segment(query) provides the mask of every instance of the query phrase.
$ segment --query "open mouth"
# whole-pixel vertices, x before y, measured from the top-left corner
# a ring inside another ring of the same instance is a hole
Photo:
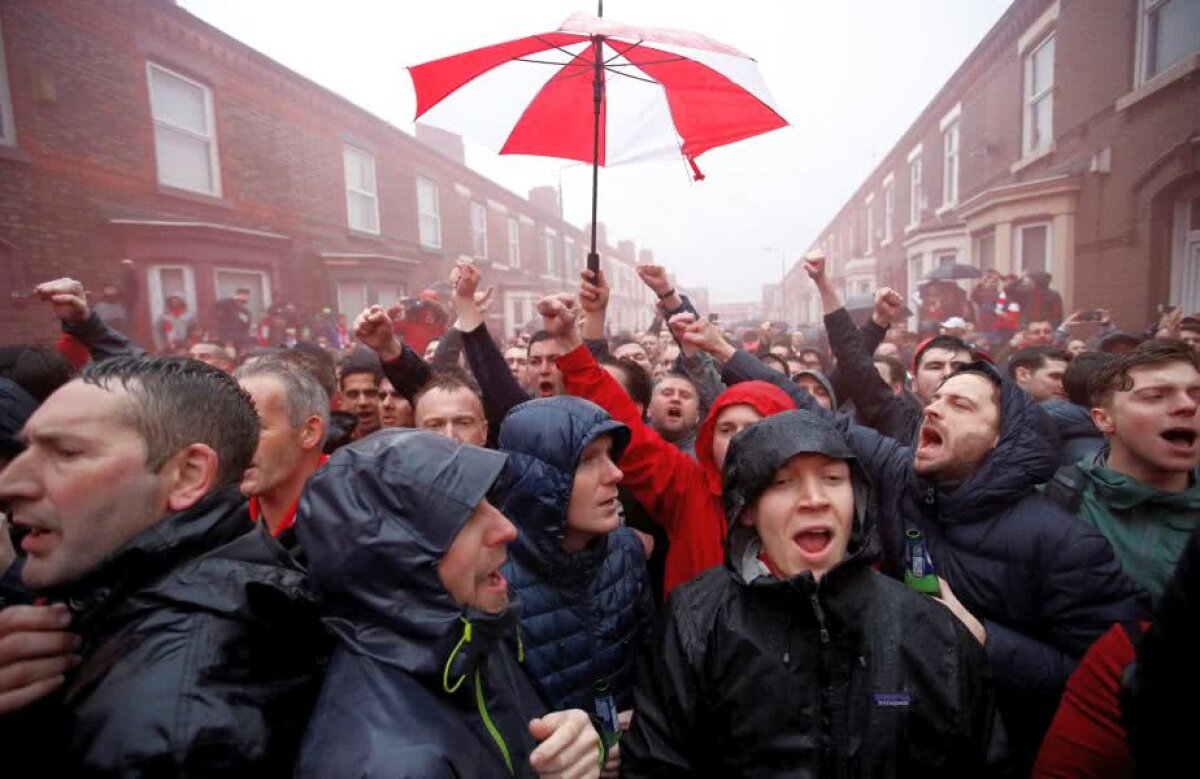
[[[1174,446],[1190,448],[1195,444],[1197,437],[1197,433],[1194,429],[1184,428],[1173,428],[1167,430],[1160,434],[1163,439]]]
[[[490,589],[498,589],[507,588],[507,581],[498,569],[487,574],[484,580],[485,586]]]
[[[668,419],[682,419],[682,409],[676,407],[672,407],[667,410],[666,415]]]
[[[537,386],[538,392],[540,397],[551,397],[554,393],[554,386],[552,382],[548,381],[540,381]]]
[[[924,452],[941,447],[944,443],[943,435],[927,424],[921,427],[918,446],[918,452]]]
[[[47,551],[47,545],[52,540],[53,532],[42,528],[31,526],[24,526],[27,531],[21,541],[21,548],[27,553],[36,555],[37,553]]]
[[[832,532],[825,528],[814,528],[802,531],[795,536],[793,540],[803,553],[815,556],[824,553],[832,541]]]

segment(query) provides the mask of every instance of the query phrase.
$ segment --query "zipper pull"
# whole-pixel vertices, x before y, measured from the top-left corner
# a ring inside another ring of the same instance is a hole
[[[818,595],[814,592],[810,597],[810,601],[820,627],[820,635],[822,643],[830,643],[830,638],[826,625],[823,609],[819,602]]]

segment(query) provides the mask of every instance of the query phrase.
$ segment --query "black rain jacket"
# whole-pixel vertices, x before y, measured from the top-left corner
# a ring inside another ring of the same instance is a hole
[[[527,722],[547,711],[518,663],[516,606],[494,615],[457,605],[441,582],[436,567],[477,505],[490,493],[506,461],[504,454],[459,443],[426,431],[383,430],[337,451],[307,484],[298,509],[296,532],[310,559],[310,575],[324,620],[338,642],[302,747],[296,775],[324,779],[343,777],[473,777],[532,776],[528,760],[534,746]]]
[[[754,529],[739,523],[732,527],[726,545],[726,563],[677,588],[668,601],[665,619],[640,670],[632,728],[621,744],[624,776],[886,777],[893,776],[952,777],[977,776],[985,766],[993,715],[989,673],[982,648],[946,607],[872,570],[874,545],[867,520],[873,493],[863,471],[852,461],[856,517],[847,557],[818,581],[808,572],[783,581],[767,574],[757,556],[761,546]],[[780,451],[844,451],[838,432],[805,411],[791,411],[772,417],[771,436],[756,435],[755,425],[734,436],[725,465],[725,504],[731,518],[756,497],[740,485],[769,478]]]

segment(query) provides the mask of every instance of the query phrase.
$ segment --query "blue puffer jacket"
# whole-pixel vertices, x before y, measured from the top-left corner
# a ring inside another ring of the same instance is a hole
[[[936,572],[949,583],[954,594],[986,627],[985,651],[994,671],[1000,708],[1016,764],[1027,769],[1053,715],[1068,676],[1090,644],[1116,622],[1146,618],[1144,595],[1124,574],[1109,543],[1100,533],[1037,492],[1035,486],[1051,479],[1059,464],[1059,443],[1053,424],[1036,401],[985,363],[973,366],[991,374],[1000,386],[1001,423],[999,439],[993,451],[963,484],[943,487],[915,474],[913,448],[839,415],[835,422],[880,491],[880,527],[886,573],[903,574],[906,528],[914,527],[924,534]],[[740,351],[725,367],[726,383],[749,379],[770,379],[792,394],[799,407],[827,415],[809,396],[768,367]]]
[[[525,649],[525,667],[551,711],[577,707],[593,713],[595,684],[607,682],[621,711],[631,707],[638,649],[653,620],[653,596],[647,575],[643,546],[632,530],[621,526],[574,555],[561,549],[575,472],[584,449],[602,434],[614,438],[613,458],[616,462],[629,440],[629,430],[596,405],[579,398],[562,396],[523,403],[507,414],[499,436],[499,447],[510,455],[505,473],[506,489],[501,510],[518,526],[519,538],[509,547],[510,559],[502,571],[522,604],[521,628]]]

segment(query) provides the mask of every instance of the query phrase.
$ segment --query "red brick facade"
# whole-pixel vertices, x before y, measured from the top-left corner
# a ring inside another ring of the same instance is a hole
[[[1107,307],[1122,326],[1137,330],[1155,317],[1158,305],[1181,304],[1189,311],[1200,309],[1200,50],[1175,49],[1155,65],[1149,64],[1153,25],[1180,23],[1166,12],[1196,16],[1179,0],[1157,6],[1137,0],[1016,0],[812,245],[825,249],[847,295],[889,285],[911,296],[921,276],[940,261],[953,261],[1018,273],[1043,258],[1068,307]],[[1026,100],[1041,93],[1028,70],[1033,57],[1051,66],[1049,142],[1038,150],[1025,121]],[[794,322],[818,322],[820,307],[815,291],[797,262],[787,277],[788,317]],[[957,198],[948,198],[944,178],[946,132],[957,126]],[[913,159],[920,159],[922,207],[914,224],[910,220]],[[888,181],[893,186],[891,220],[885,220]],[[1052,39],[1053,56],[1042,46]]]
[[[491,329],[499,335],[532,314],[531,302],[545,293],[575,288],[587,249],[587,233],[560,220],[555,203],[529,201],[464,167],[460,145],[435,137],[429,146],[236,41],[173,4],[159,0],[107,0],[99,2],[0,0],[0,38],[11,112],[0,99],[0,116],[14,132],[0,127],[0,335],[1,342],[45,341],[54,334],[48,313],[27,295],[35,283],[59,276],[76,276],[93,290],[116,277],[121,258],[134,259],[142,289],[131,330],[148,341],[154,308],[169,289],[184,286],[203,324],[211,326],[212,303],[236,286],[253,286],[255,307],[282,294],[302,307],[343,306],[352,318],[362,301],[388,303],[444,280],[455,259],[473,257],[497,292]],[[209,95],[218,184],[210,194],[164,185],[158,165],[149,66],[162,67],[172,80]],[[614,288],[611,318],[615,327],[635,327],[649,322],[649,295],[632,269],[639,256],[631,241],[600,249]],[[350,229],[345,151],[348,146],[373,157],[378,232]],[[436,183],[441,242],[421,245],[418,210],[417,177]],[[472,201],[486,213],[486,260],[476,252],[471,220]],[[519,233],[518,263],[510,258],[509,219]],[[553,266],[547,266],[547,247],[554,251]]]

